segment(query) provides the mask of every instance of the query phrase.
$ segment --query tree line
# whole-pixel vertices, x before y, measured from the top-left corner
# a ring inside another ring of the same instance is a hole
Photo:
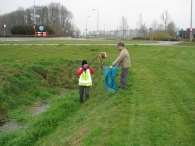
[[[53,35],[73,36],[78,37],[80,33],[80,31],[72,22],[73,18],[73,14],[66,7],[59,3],[57,3],[53,2],[45,6],[41,6],[43,10],[36,10],[36,15],[39,15],[39,18],[36,18],[36,31],[38,31],[38,27],[39,25],[43,25],[45,29],[44,31],[48,31],[50,35],[55,34]],[[161,32],[160,34],[164,33],[166,37],[172,38],[176,38],[176,31],[180,31],[179,30],[176,26],[176,25],[171,19],[169,12],[166,10],[159,16],[163,23],[158,23],[156,19],[149,25],[146,24],[143,19],[142,14],[139,14],[137,24],[136,22],[137,28],[133,30],[129,28],[128,22],[126,17],[122,16],[122,18],[119,25],[119,30],[117,30],[115,34],[118,34],[118,32],[122,32],[122,37],[126,36],[126,35],[129,30],[135,33],[137,38],[138,37],[148,37],[152,38],[156,32]],[[0,24],[4,24],[5,23],[7,25],[6,30],[6,35],[15,34],[20,34],[24,35],[28,34],[31,35],[34,33],[33,26],[34,22],[31,18],[31,14],[34,14],[34,6],[31,7],[26,9],[20,7],[15,11],[2,15],[0,15]],[[3,29],[0,29],[0,35],[3,34]],[[105,31],[102,31],[102,32],[105,36]],[[181,30],[180,32],[180,38],[181,36]],[[101,34],[101,30],[99,33]]]
[[[133,31],[137,33],[137,37],[153,37],[155,33],[159,35],[159,37],[177,38],[176,33],[178,30],[179,32],[179,28],[177,28],[175,23],[171,20],[171,17],[168,11],[166,9],[160,16],[162,23],[158,23],[156,19],[149,25],[147,25],[142,16],[142,14],[139,14],[138,19],[137,23],[136,21],[137,28],[134,30],[131,29],[131,31]],[[123,16],[120,22],[120,26],[119,27],[122,32],[122,34],[124,37],[129,30],[129,27],[127,22],[127,18]],[[180,35],[181,37],[181,32]]]
[[[40,15],[39,16],[36,20],[36,26],[43,25],[47,26],[48,27],[52,27],[49,29],[53,29],[53,33],[56,35],[72,36],[80,33],[80,31],[72,22],[73,18],[73,14],[66,7],[59,3],[57,3],[53,2],[45,6],[40,6],[43,8],[40,10],[36,10],[36,15]],[[22,27],[23,31],[22,31],[24,34],[24,28],[28,28],[29,26],[33,27],[30,29],[29,27],[29,32],[31,32],[33,28],[34,22],[34,20],[31,20],[32,18],[31,14],[34,14],[34,6],[31,7],[26,9],[22,7],[20,7],[15,11],[2,15],[0,15],[0,24],[6,24],[6,34],[9,35],[13,32],[17,33],[16,32],[16,27],[21,29]],[[0,34],[3,34],[4,29],[0,29]],[[14,31],[10,31],[14,29]]]

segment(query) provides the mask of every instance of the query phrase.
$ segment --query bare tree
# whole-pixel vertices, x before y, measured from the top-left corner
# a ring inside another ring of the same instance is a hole
[[[166,27],[168,23],[171,19],[171,18],[167,10],[165,10],[164,13],[161,14],[161,19],[165,25],[165,33],[166,31]]]
[[[176,36],[176,33],[177,29],[175,24],[172,20],[167,26],[167,33],[173,38],[177,37]]]
[[[124,38],[129,27],[128,25],[127,18],[126,19],[123,15],[122,18],[122,19],[120,23],[120,29],[122,30],[123,36]]]
[[[75,29],[75,37],[77,37],[78,38],[80,33],[82,32],[75,26],[74,31]]]
[[[143,21],[142,14],[140,14],[137,22],[137,26],[139,29],[140,36],[143,37],[147,34],[147,32],[146,21],[144,24]]]
[[[158,27],[158,23],[156,19],[155,18],[150,26],[153,30],[154,31],[156,31]]]

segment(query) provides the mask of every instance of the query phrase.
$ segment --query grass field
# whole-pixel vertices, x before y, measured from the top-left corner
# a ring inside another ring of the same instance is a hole
[[[11,120],[23,125],[23,128],[5,132],[0,132],[0,145],[5,146],[91,146],[189,146],[195,145],[195,78],[195,49],[194,44],[189,44],[183,43],[184,47],[181,44],[176,46],[143,46],[135,45],[126,47],[130,53],[132,66],[129,72],[127,90],[117,90],[117,92],[107,92],[104,85],[103,70],[99,70],[98,59],[91,66],[95,68],[95,72],[93,76],[93,85],[90,91],[90,99],[83,104],[79,104],[78,85],[78,79],[76,71],[79,66],[84,58],[89,62],[93,60],[101,51],[107,52],[108,56],[104,63],[105,67],[110,66],[118,54],[117,48],[113,46],[69,46],[63,45],[55,46],[29,46],[17,45],[1,46],[0,53],[0,107]],[[29,109],[36,100],[44,101],[50,104],[50,108],[45,112],[37,116],[31,114]],[[116,79],[118,85],[121,70],[119,67]],[[68,88],[68,92],[63,90]]]

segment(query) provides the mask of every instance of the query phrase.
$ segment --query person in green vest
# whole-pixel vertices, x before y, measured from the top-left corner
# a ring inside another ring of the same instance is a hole
[[[90,98],[89,97],[90,86],[92,86],[92,81],[91,74],[95,73],[94,72],[94,70],[91,66],[90,68],[86,60],[84,60],[82,61],[82,65],[77,71],[77,75],[79,75],[79,87],[80,103],[83,103],[84,102],[83,97],[85,91],[85,99],[86,101]]]

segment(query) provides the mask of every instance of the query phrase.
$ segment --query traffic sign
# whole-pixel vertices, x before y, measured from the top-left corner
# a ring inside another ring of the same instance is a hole
[[[149,31],[150,33],[153,32],[153,28],[149,28]]]
[[[42,7],[40,6],[35,6],[35,10],[42,10]]]
[[[3,24],[4,30],[6,29],[6,24]]]
[[[176,32],[176,36],[177,34],[179,37],[180,32],[178,32],[180,31]]]
[[[42,30],[40,31],[44,30],[44,27],[43,26],[39,26],[39,30]]]
[[[190,28],[190,32],[193,32],[194,28]]]
[[[36,19],[33,17],[29,18],[33,21]]]
[[[39,18],[41,16],[36,14],[31,13],[31,15],[30,13],[31,17],[34,17]]]
[[[33,27],[35,31],[35,25],[36,27],[35,23],[33,26]]]
[[[96,32],[97,36],[99,33],[100,32]]]
[[[38,36],[48,36],[49,34],[49,32],[35,32],[35,35]]]

